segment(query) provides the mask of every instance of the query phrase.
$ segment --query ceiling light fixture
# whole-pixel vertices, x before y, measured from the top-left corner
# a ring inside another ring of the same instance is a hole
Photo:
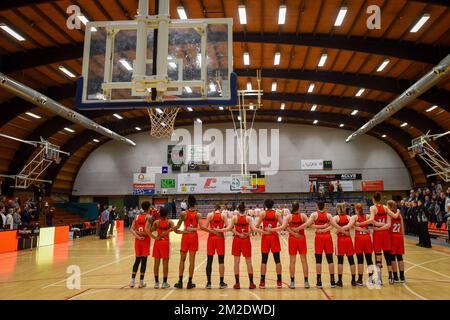
[[[177,12],[179,16],[180,19],[185,20],[187,19],[187,15],[185,10],[183,6],[178,6],[177,8]]]
[[[0,28],[16,39],[16,40],[21,41],[25,41],[26,39],[10,27],[7,25],[3,23],[0,23]]]
[[[26,112],[27,115],[36,119],[40,119],[42,117],[38,115],[31,112]]]
[[[281,58],[281,54],[280,52],[276,52],[274,58],[274,65],[279,65],[280,63]]]
[[[380,65],[377,69],[377,72],[379,72],[383,71],[390,62],[390,60],[389,59],[385,59]]]
[[[240,5],[239,4],[238,9],[240,24],[247,24],[246,9],[245,5]]]
[[[334,26],[338,26],[337,27],[342,25],[345,17],[347,13],[348,9],[347,7],[341,7],[340,9],[334,25]]]
[[[318,66],[319,67],[323,67],[325,64],[327,60],[328,56],[327,54],[322,54],[319,61]]]
[[[410,31],[411,33],[415,33],[419,31],[428,20],[430,19],[431,15],[429,14],[424,14],[415,24]]]
[[[280,25],[285,24],[286,19],[286,15],[287,9],[286,5],[281,5],[279,8],[278,20],[278,24]]]

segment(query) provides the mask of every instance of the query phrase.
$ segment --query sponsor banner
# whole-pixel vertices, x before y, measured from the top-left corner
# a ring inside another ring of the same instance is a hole
[[[384,181],[382,180],[376,180],[372,181],[362,181],[361,183],[362,191],[383,191],[384,189]]]
[[[324,166],[323,165],[323,160],[301,160],[301,170],[323,170]]]
[[[232,179],[230,176],[222,177],[200,177],[199,174],[178,174],[178,192],[181,193],[236,193],[240,191],[231,191],[231,183]]]
[[[231,188],[230,189],[232,178],[230,177],[203,177],[201,178],[200,179],[200,192],[203,193],[232,193]]]
[[[172,167],[172,171],[175,172],[180,172],[182,167],[186,161],[185,157],[186,153],[185,148],[187,148],[183,145],[168,145],[167,162],[168,165]]]
[[[195,163],[191,163],[189,164],[188,165],[188,172],[194,172],[205,171],[209,171],[209,164],[201,164]]]
[[[347,173],[345,174],[336,174],[336,180],[361,180],[362,178],[362,174],[354,173]]]
[[[344,181],[340,181],[340,183],[342,187],[342,191],[345,192],[349,192],[354,191],[354,188],[353,181],[349,180],[342,180]]]
[[[362,174],[358,173],[346,173],[344,174],[315,174],[309,175],[309,181],[326,180],[335,181],[337,180],[344,181],[351,180],[349,181],[356,180],[361,180],[362,178]]]
[[[168,188],[172,189],[175,188],[175,179],[161,179],[161,188],[164,189],[170,189]]]
[[[146,167],[146,173],[133,173],[133,195],[149,195],[155,193],[155,182],[156,178],[155,177],[156,173],[162,173],[162,167]]]
[[[198,192],[198,188],[199,180],[200,177],[199,174],[191,173],[187,173],[189,174],[179,174],[178,177],[178,186],[177,191],[180,193],[193,193]]]

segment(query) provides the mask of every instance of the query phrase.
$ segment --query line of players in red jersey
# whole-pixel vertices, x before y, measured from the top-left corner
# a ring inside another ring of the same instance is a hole
[[[342,276],[345,256],[348,260],[352,277],[351,286],[363,286],[364,257],[368,268],[367,286],[381,285],[382,253],[384,255],[389,274],[389,284],[405,282],[403,258],[404,252],[403,221],[394,201],[388,201],[387,205],[381,204],[381,196],[378,192],[373,198],[374,205],[370,207],[370,214],[365,214],[361,205],[356,205],[356,215],[350,216],[346,214],[344,204],[337,204],[337,215],[333,216],[325,211],[325,203],[317,202],[317,210],[308,217],[299,211],[299,203],[293,203],[291,212],[283,218],[281,212],[274,210],[274,200],[266,199],[264,203],[265,210],[261,211],[256,221],[248,213],[243,202],[238,207],[238,211],[230,220],[219,204],[206,218],[206,223],[201,224],[202,216],[195,208],[197,202],[194,196],[188,197],[188,209],[182,213],[176,225],[168,217],[168,210],[162,207],[159,212],[150,206],[150,202],[144,202],[142,206],[144,213],[137,216],[131,227],[131,231],[135,237],[135,248],[136,258],[133,268],[130,287],[135,287],[136,273],[141,265],[139,288],[145,287],[144,276],[148,257],[150,253],[150,238],[155,239],[152,255],[154,259],[155,288],[160,288],[159,277],[159,267],[162,259],[163,265],[163,280],[161,288],[171,287],[167,282],[170,251],[169,232],[182,233],[179,268],[179,279],[174,287],[183,289],[183,277],[186,259],[189,255],[189,265],[187,289],[196,288],[192,281],[195,267],[195,258],[199,247],[198,230],[208,231],[206,272],[207,280],[206,289],[212,289],[211,276],[214,254],[218,256],[220,277],[219,288],[227,288],[224,278],[225,233],[233,231],[232,254],[234,258],[235,289],[240,289],[239,267],[241,255],[245,259],[249,281],[249,289],[256,288],[253,277],[251,234],[261,234],[261,263],[259,288],[264,289],[267,264],[270,252],[276,264],[277,288],[282,288],[282,267],[280,257],[281,247],[279,233],[285,230],[289,233],[288,242],[288,249],[290,257],[290,288],[295,289],[295,270],[297,253],[300,257],[304,278],[304,287],[309,288],[307,255],[307,243],[304,230],[309,227],[315,230],[314,246],[317,279],[316,288],[322,288],[322,260],[324,252],[329,268],[331,288],[343,286]],[[333,258],[333,252],[338,256],[338,282],[335,281],[335,268]],[[331,232],[333,228],[337,234],[337,240],[334,247]],[[370,233],[369,225],[373,226],[373,237]],[[353,240],[350,232],[353,228],[355,236]],[[371,258],[375,252],[375,266]],[[357,269],[354,260],[355,253],[357,258]],[[183,223],[185,229],[179,230]]]

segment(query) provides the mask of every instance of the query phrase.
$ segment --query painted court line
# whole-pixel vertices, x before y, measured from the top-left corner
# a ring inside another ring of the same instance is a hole
[[[161,300],[165,300],[176,290],[180,290],[174,287],[172,288],[171,288],[169,292],[161,298]],[[200,264],[195,267],[194,272],[198,270],[207,260],[207,258],[205,258]],[[225,241],[228,242],[228,238],[227,236]],[[185,259],[188,260],[188,259],[189,258]]]
[[[97,267],[81,273],[80,276],[87,274],[92,272],[106,267],[117,263],[124,260],[128,259],[133,256],[133,254],[111,262],[106,264],[101,265]],[[41,288],[41,289],[45,289],[47,288],[63,282],[67,280],[66,278],[65,278],[61,280]]]
[[[440,273],[434,270],[423,267],[421,266],[425,264],[426,264],[443,260],[450,258],[450,257],[445,257],[447,258],[442,258],[431,260],[426,261],[422,263],[418,264],[413,263],[405,260],[405,262],[412,264],[412,266],[405,270],[405,276],[407,272],[414,268],[419,267],[427,269],[432,272],[439,274],[441,274]],[[402,285],[411,293],[417,297],[422,300],[428,300],[428,298],[426,298],[419,294],[413,290],[405,283]]]

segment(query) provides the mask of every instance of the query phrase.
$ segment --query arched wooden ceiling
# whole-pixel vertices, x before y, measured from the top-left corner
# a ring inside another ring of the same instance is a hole
[[[301,1],[217,0],[171,0],[171,18],[179,18],[175,7],[183,6],[189,18],[233,17],[234,21],[234,68],[239,76],[239,87],[244,88],[247,82],[255,82],[256,69],[262,69],[264,97],[263,107],[257,114],[256,121],[273,123],[279,115],[283,117],[283,123],[312,124],[312,120],[320,120],[319,125],[334,127],[344,124],[344,129],[355,130],[450,52],[450,13],[448,0],[423,1],[401,0],[397,1],[379,0],[305,0]],[[79,75],[81,71],[84,30],[69,30],[66,26],[66,7],[75,3],[91,21],[132,19],[137,9],[137,0],[30,0],[26,1],[17,0],[0,2],[0,23],[5,23],[25,37],[26,41],[18,42],[0,30],[0,71],[60,101],[66,106],[74,108],[75,81],[67,77],[57,68],[63,64]],[[78,170],[90,152],[108,140],[94,133],[13,96],[2,90],[0,94],[0,132],[31,141],[44,137],[73,154],[47,171],[45,177],[54,180],[53,191],[70,192]],[[373,129],[369,134],[383,140],[398,152],[411,174],[414,184],[424,183],[428,167],[409,157],[407,150],[411,139],[428,131],[439,132],[450,130],[450,83],[448,79],[429,91],[386,122]],[[116,120],[110,111],[83,111],[85,115],[121,134],[134,134],[136,125],[145,130],[150,129],[146,110],[129,110],[120,112],[124,119]],[[28,145],[0,138],[0,173],[16,174],[34,153],[33,148]],[[183,110],[178,116],[177,126],[192,124],[192,120],[199,117],[206,123],[231,121],[227,111],[218,113],[216,108],[204,107],[191,112]],[[366,8],[374,3],[382,8],[382,30],[368,30],[366,26]],[[409,33],[411,27],[425,12],[432,16],[418,33]],[[334,22],[340,7],[345,5],[349,10],[342,26],[334,28]],[[285,25],[277,25],[278,8],[282,4],[288,6]],[[246,6],[248,24],[240,25],[237,8],[241,3]],[[448,158],[450,139],[441,139],[436,145]],[[327,65],[318,69],[317,64],[323,52],[328,54]],[[375,71],[385,58],[390,58],[390,64],[381,72]],[[281,65],[273,66],[274,52],[281,52]],[[247,51],[251,57],[249,66],[244,65],[242,55]],[[28,111],[41,115],[41,119],[34,119],[24,113]],[[313,93],[306,92],[311,81],[316,85]],[[361,87],[366,89],[361,97],[354,96]],[[271,84],[277,82],[277,92],[271,92]],[[64,127],[71,127],[76,133],[65,132]],[[432,112],[425,112],[432,105],[438,105]],[[315,112],[310,111],[312,104],[318,105]],[[356,116],[349,115],[355,109],[360,110]],[[280,110],[280,103],[285,103],[285,110]],[[96,137],[101,143],[92,142]],[[399,127],[405,121],[407,126]]]

